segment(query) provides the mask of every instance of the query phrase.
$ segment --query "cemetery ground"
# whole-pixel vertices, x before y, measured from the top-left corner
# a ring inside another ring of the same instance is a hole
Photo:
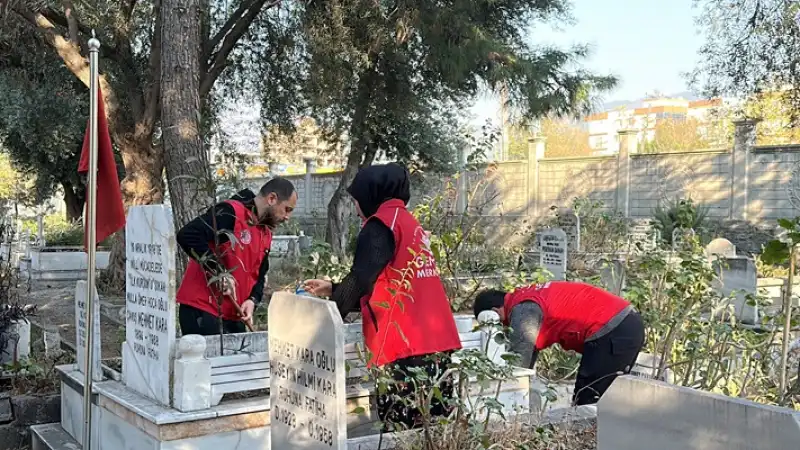
[[[539,238],[508,247],[486,245],[492,235],[476,216],[473,223],[439,221],[434,212],[415,211],[432,233],[433,249],[456,312],[466,312],[477,289],[493,286],[506,288],[553,278],[589,282],[625,296],[642,313],[647,325],[647,344],[634,372],[639,378],[619,378],[595,411],[567,407],[579,357],[556,349],[545,350],[536,366],[539,384],[523,391],[540,402],[522,415],[489,407],[420,433],[396,433],[385,439],[399,449],[516,448],[576,450],[633,449],[643,441],[621,443],[619,435],[653,440],[653,448],[730,448],[735,443],[763,441],[766,448],[778,448],[793,431],[792,413],[800,394],[797,348],[791,347],[787,382],[781,382],[782,290],[786,266],[755,261],[700,222],[674,223],[668,240],[658,235],[660,227],[651,223],[633,223],[619,216],[589,208],[577,214],[562,210],[535,229],[521,229],[520,233]],[[7,383],[8,395],[26,394],[51,399],[58,397],[58,379],[45,369],[74,361],[71,350],[58,357],[43,357],[43,331],[57,329],[67,348],[75,346],[76,282],[35,282],[19,291],[21,302],[38,307],[29,318],[36,325],[31,337],[33,367],[21,367]],[[227,390],[220,400],[196,395],[204,390],[176,384],[174,389],[187,394],[178,402],[148,388],[162,385],[157,364],[147,361],[158,352],[149,343],[142,353],[127,357],[144,358],[149,368],[142,380],[126,381],[127,387],[168,408],[171,416],[217,413],[250,396],[253,402],[264,402],[264,387],[276,390],[275,379],[248,379],[241,391]],[[326,245],[317,243],[305,252],[272,265],[268,291],[284,291],[303,279],[327,273],[340,278],[350,264],[333,256]],[[121,374],[122,342],[136,340],[135,330],[124,328],[123,296],[101,292],[99,332],[103,363]],[[175,358],[176,373],[202,373],[202,366],[211,371],[210,393],[226,375],[212,338],[206,342],[174,341],[190,356],[205,347],[205,357]],[[135,258],[169,261],[169,240],[154,232],[147,235],[128,234],[136,242],[162,242],[128,255],[129,270],[143,266]],[[499,363],[481,356],[479,364],[469,369],[461,362],[457,370],[477,370],[491,374],[487,382],[514,388],[515,380]],[[252,373],[262,373],[270,360],[260,360],[257,348],[249,358]],[[260,309],[255,322],[259,330],[266,330],[270,317],[266,307]],[[503,396],[489,390],[487,403],[507,401],[522,390]],[[675,429],[683,429],[687,440],[670,444]],[[346,415],[355,414],[359,406],[348,398]],[[175,336],[174,321],[163,329],[163,337]],[[70,371],[60,379],[75,379],[77,371]],[[156,308],[163,318],[175,311]],[[251,344],[267,336],[254,333]],[[728,433],[729,428],[742,428],[742,434]],[[278,326],[268,336],[284,333]],[[330,345],[333,340],[321,337],[320,342]],[[0,395],[0,422],[4,404]],[[278,426],[273,416],[271,433]],[[273,408],[281,400],[270,398]],[[668,381],[666,385],[645,378]],[[793,329],[790,342],[798,337]],[[344,324],[348,330],[361,328]]]

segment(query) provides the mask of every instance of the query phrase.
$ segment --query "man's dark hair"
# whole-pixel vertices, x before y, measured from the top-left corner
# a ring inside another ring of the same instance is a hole
[[[285,201],[289,199],[295,191],[295,188],[292,182],[287,179],[280,177],[275,177],[263,185],[258,193],[263,197],[268,195],[271,193],[275,193],[279,201]]]
[[[477,318],[481,312],[494,309],[492,308],[500,308],[504,306],[506,292],[495,289],[487,289],[477,294],[474,304],[474,316]]]

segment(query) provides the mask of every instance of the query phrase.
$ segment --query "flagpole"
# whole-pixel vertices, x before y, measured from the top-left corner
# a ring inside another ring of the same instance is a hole
[[[86,229],[87,234],[86,238],[88,261],[87,274],[86,333],[85,341],[84,381],[84,407],[83,450],[91,450],[91,431],[93,371],[93,354],[95,334],[94,315],[98,312],[94,311],[96,263],[96,215],[98,151],[98,58],[100,43],[92,30],[92,38],[88,41],[90,69],[90,122],[89,145],[89,168],[88,175],[86,219],[87,223]]]

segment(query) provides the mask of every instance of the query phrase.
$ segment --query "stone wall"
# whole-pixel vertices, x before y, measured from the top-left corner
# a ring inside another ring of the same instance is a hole
[[[423,180],[415,179],[412,203],[423,202],[433,196],[444,195],[445,201],[439,207],[451,209],[455,212],[468,208],[485,216],[495,217],[504,223],[514,223],[523,217],[536,221],[547,215],[552,206],[569,206],[575,197],[585,197],[602,202],[606,209],[619,211],[631,218],[652,218],[654,208],[680,198],[691,198],[709,208],[709,216],[722,222],[729,221],[746,222],[757,228],[769,228],[775,225],[775,218],[800,216],[800,146],[758,147],[754,145],[754,126],[752,122],[737,122],[734,147],[722,150],[664,154],[636,154],[635,137],[628,131],[620,131],[621,151],[618,155],[580,158],[544,158],[545,139],[541,138],[530,140],[527,160],[490,163],[470,172],[461,180],[452,177],[426,174]],[[328,203],[339,182],[340,174],[309,174],[289,177],[298,188],[299,200],[295,215],[301,222],[318,228],[319,222],[324,220]],[[258,188],[266,179],[249,179],[251,187]]]

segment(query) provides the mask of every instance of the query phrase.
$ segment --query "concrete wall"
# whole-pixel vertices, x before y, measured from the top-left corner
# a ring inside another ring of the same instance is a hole
[[[637,154],[636,136],[629,131],[620,131],[621,152],[615,156],[544,159],[545,138],[535,138],[530,141],[527,160],[492,163],[467,173],[463,183],[448,177],[428,176],[424,184],[416,181],[413,202],[423,201],[425,197],[445,193],[451,188],[455,192],[443,206],[454,210],[458,208],[456,197],[470,196],[472,205],[483,205],[480,214],[499,217],[522,216],[537,218],[547,214],[551,206],[568,206],[574,197],[586,197],[603,202],[607,211],[616,210],[631,218],[651,218],[654,208],[676,199],[689,197],[709,207],[709,216],[717,219],[743,221],[756,226],[775,223],[775,218],[800,216],[800,146],[758,147],[754,145],[755,130],[753,122],[743,121],[736,124],[735,143],[732,149],[665,154]],[[288,177],[297,185],[299,200],[295,216],[303,220],[325,218],[328,203],[339,182],[340,174],[314,174],[310,165],[311,174]],[[267,179],[253,179],[248,182],[255,189]]]

